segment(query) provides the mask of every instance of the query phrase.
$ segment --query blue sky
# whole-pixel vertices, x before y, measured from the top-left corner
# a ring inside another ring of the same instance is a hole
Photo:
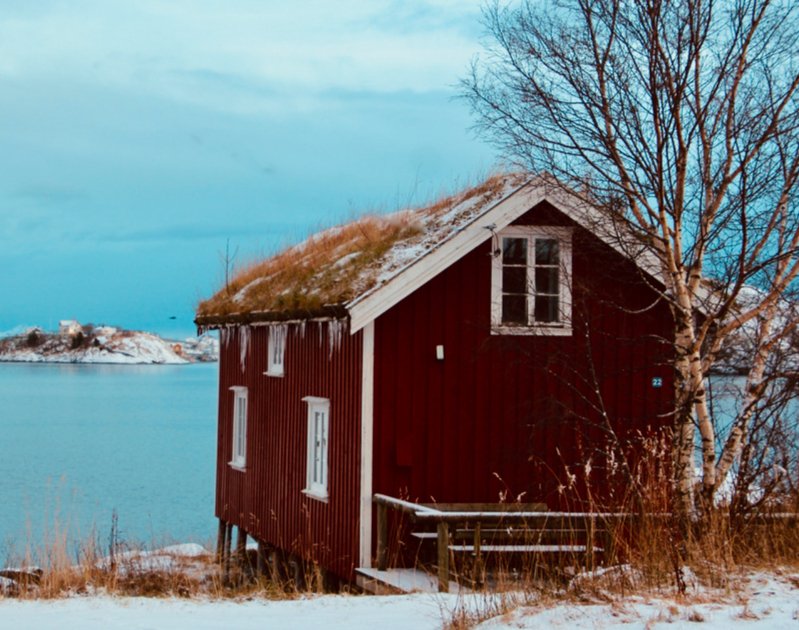
[[[492,149],[473,134],[467,104],[453,97],[472,57],[481,50],[480,1],[434,0],[305,1],[301,3],[238,0],[216,1],[3,0],[0,6],[0,174],[0,331],[31,324],[52,328],[64,317],[178,334],[191,331],[194,305],[217,288],[223,276],[222,253],[228,238],[240,264],[264,255],[313,231],[366,211],[388,211],[434,197],[485,176],[498,161]]]

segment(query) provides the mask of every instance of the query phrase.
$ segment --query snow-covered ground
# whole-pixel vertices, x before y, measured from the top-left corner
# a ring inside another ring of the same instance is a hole
[[[79,596],[56,600],[28,600],[0,599],[0,624],[4,628],[22,629],[26,628],[70,630],[114,630],[147,628],[176,630],[191,629],[234,628],[238,630],[290,628],[294,630],[309,628],[387,630],[412,628],[421,630],[443,628],[456,609],[487,610],[489,596],[412,594],[392,596],[353,596],[341,595],[309,596],[294,600],[272,601],[256,597],[239,600],[178,599],[96,596]],[[684,598],[632,596],[601,603],[573,600],[547,600],[535,605],[522,607],[487,620],[475,627],[487,630],[531,629],[544,627],[563,628],[623,628],[630,630],[649,628],[703,628],[710,629],[753,628],[799,628],[799,571],[750,574],[734,587],[720,593],[699,588]]]
[[[234,628],[238,630],[293,629],[354,629],[367,628],[371,630],[439,629],[444,624],[439,600],[428,596],[413,595],[384,597],[354,596],[324,596],[288,601],[270,601],[259,599],[244,601],[205,601],[141,598],[83,597],[51,601],[0,601],[0,626],[11,629],[108,630],[137,629],[202,630]]]
[[[799,629],[799,572],[787,575],[761,574],[750,575],[739,588],[726,593],[715,593],[701,589],[682,598],[646,597],[638,595],[617,599],[609,603],[588,603],[584,604],[566,603],[521,607],[507,614],[484,622],[477,627],[486,630],[530,629],[546,627],[555,628],[624,628],[630,630],[657,628],[697,628],[726,630],[733,628]]]

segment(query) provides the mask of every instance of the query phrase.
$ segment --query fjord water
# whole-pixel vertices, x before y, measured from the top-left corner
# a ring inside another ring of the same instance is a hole
[[[208,542],[214,534],[213,508],[218,366],[214,363],[179,366],[135,366],[30,364],[0,364],[0,563],[4,552],[39,548],[56,534],[65,535],[70,545],[93,538],[107,542],[114,512],[118,515],[118,539],[132,543],[157,544],[170,541]]]

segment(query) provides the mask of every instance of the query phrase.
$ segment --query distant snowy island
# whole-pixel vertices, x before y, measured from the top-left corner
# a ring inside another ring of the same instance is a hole
[[[217,361],[219,353],[218,339],[208,335],[180,340],[168,340],[152,333],[127,330],[111,326],[82,325],[74,320],[60,321],[58,332],[48,332],[36,327],[26,328],[14,334],[0,338],[0,362],[100,363],[107,364],[182,364]]]

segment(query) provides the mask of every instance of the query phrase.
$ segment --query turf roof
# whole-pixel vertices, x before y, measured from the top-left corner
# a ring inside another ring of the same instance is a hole
[[[312,318],[323,316],[345,316],[347,304],[375,290],[441,244],[525,183],[521,175],[497,175],[487,179],[480,184],[426,206],[386,215],[369,215],[313,235],[303,242],[240,270],[228,284],[198,306],[196,323],[201,326],[214,326],[228,323]]]

